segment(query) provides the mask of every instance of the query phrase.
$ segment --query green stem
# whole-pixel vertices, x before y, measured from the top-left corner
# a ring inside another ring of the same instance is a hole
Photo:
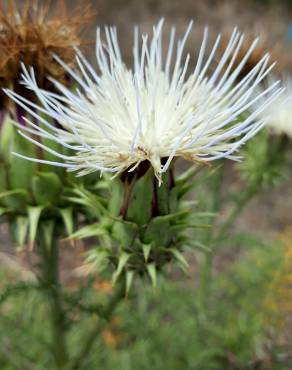
[[[125,288],[124,284],[120,284],[116,289],[112,297],[103,311],[101,315],[102,321],[94,328],[85,341],[79,353],[76,357],[68,367],[68,369],[73,370],[79,370],[93,346],[96,339],[104,328],[106,324],[110,319],[115,309],[124,296]]]
[[[51,242],[49,244],[42,232],[40,230],[40,236],[38,245],[41,259],[41,277],[40,275],[41,284],[47,288],[45,291],[49,300],[51,317],[52,339],[52,349],[57,370],[63,370],[68,361],[68,356],[66,344],[66,321],[65,311],[63,307],[61,295],[61,290],[59,278],[59,250],[56,238],[53,237]]]

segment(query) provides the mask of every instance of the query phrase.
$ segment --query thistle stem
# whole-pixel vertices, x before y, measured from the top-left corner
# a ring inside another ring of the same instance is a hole
[[[62,302],[59,275],[59,250],[56,238],[53,237],[51,243],[48,244],[42,232],[40,230],[40,237],[38,243],[40,253],[41,261],[40,267],[41,271],[40,281],[42,285],[46,287],[45,291],[49,302],[50,310],[50,315],[52,335],[52,348],[56,369],[63,370],[68,361],[68,355],[66,343],[66,317]]]

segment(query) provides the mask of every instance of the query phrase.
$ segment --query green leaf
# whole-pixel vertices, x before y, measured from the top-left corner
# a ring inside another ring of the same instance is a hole
[[[156,287],[157,285],[157,275],[155,263],[149,263],[151,264],[147,264],[146,267],[152,283],[153,287]]]
[[[152,170],[148,170],[147,173],[134,183],[134,187],[131,189],[132,184],[129,184],[125,191],[125,197],[127,197],[127,191],[131,193],[130,197],[127,211],[127,215],[126,219],[135,223],[142,226],[148,223],[151,217],[152,202],[153,194],[153,183],[154,175]]]
[[[170,207],[170,194],[174,195],[172,202],[172,204],[177,197],[176,190],[177,189],[172,189],[172,193],[171,190],[171,186],[172,180],[169,173],[166,173],[164,177],[164,181],[163,182],[160,186],[156,186],[155,191],[156,197],[154,197],[154,202],[156,202],[156,204],[157,210],[159,215],[167,215],[171,212]]]
[[[21,247],[24,246],[26,239],[28,227],[28,218],[24,216],[18,216],[16,219],[16,221],[13,234],[17,245]]]
[[[105,228],[104,230],[104,225],[100,223],[95,223],[90,225],[89,225],[82,228],[77,231],[71,235],[71,238],[74,239],[81,239],[91,237],[104,235],[106,232]]]
[[[6,191],[8,187],[8,169],[4,162],[2,160],[0,163],[0,192]]]
[[[122,272],[123,269],[128,261],[130,257],[130,254],[126,253],[127,252],[122,252],[120,256],[119,257],[118,265],[116,270],[113,275],[112,280],[113,285],[114,285]]]
[[[70,237],[71,234],[73,234],[74,228],[74,220],[73,211],[73,207],[68,207],[66,208],[59,208],[59,211],[63,220],[64,225],[67,233]]]
[[[190,212],[189,210],[182,211],[163,216],[159,216],[152,219],[149,223],[143,235],[142,240],[144,244],[149,244],[153,242],[154,245],[158,245],[160,246],[167,247],[171,241],[173,234],[171,231],[175,226],[179,226],[180,229],[182,225],[175,225],[180,223],[189,216]]]
[[[36,237],[39,221],[41,213],[44,208],[43,206],[30,206],[26,209],[28,210],[29,230],[29,239],[31,246],[32,247]]]
[[[133,282],[134,272],[133,270],[127,270],[126,273],[126,295],[127,297],[129,293]]]
[[[147,264],[148,259],[151,249],[152,244],[151,243],[149,244],[143,244],[143,246],[142,247],[145,261]]]
[[[121,180],[117,178],[109,182],[110,186],[110,191],[109,206],[108,208],[111,215],[118,217],[122,206],[123,198],[124,187],[123,184]]]
[[[11,190],[0,193],[0,199],[5,206],[14,210],[22,211],[27,208],[26,207],[29,201],[29,196],[26,190],[22,189],[18,189],[14,190]]]
[[[181,185],[187,183],[193,177],[202,169],[202,165],[193,165],[180,175],[176,178],[176,185]]]
[[[11,157],[13,139],[15,134],[16,129],[12,122],[14,122],[10,119],[9,115],[7,115],[3,123],[2,123],[0,139],[0,150],[1,156],[7,164],[8,162],[9,164]]]
[[[173,236],[171,232],[171,228],[173,228],[176,222],[179,222],[189,215],[190,212],[187,210],[163,216],[159,216],[152,219],[148,225],[144,233],[142,240],[144,244],[148,244],[153,243],[153,245],[167,247],[171,241]],[[174,225],[171,224],[173,221]]]
[[[55,219],[51,219],[53,220],[42,221],[40,224],[41,229],[43,234],[46,247],[49,250],[51,248],[54,237],[55,227]]]
[[[102,197],[95,193],[93,193],[89,191],[82,186],[76,186],[73,190],[73,194],[76,196],[70,197],[66,197],[66,199],[73,202],[84,206],[89,208],[95,212],[93,213],[97,216],[102,215],[100,214],[105,212],[105,206],[107,205],[107,201]]]
[[[19,188],[30,189],[31,185],[31,180],[33,175],[37,168],[37,163],[12,155],[11,156],[9,162],[8,161],[10,176],[9,175],[10,183],[11,188]],[[13,136],[10,151],[21,154],[25,156],[32,157],[37,157],[37,149],[35,145],[23,137],[16,131]]]
[[[169,251],[176,259],[180,264],[182,266],[183,270],[187,272],[189,269],[189,265],[188,263],[181,252],[177,249],[173,248],[170,248]]]
[[[132,244],[134,240],[138,233],[138,226],[135,224],[131,222],[127,222],[120,219],[113,224],[112,229],[112,237],[120,243],[121,247],[127,247]]]
[[[142,241],[145,244],[151,244],[155,247],[156,246],[160,246],[167,247],[171,241],[172,237],[169,232],[170,228],[170,222],[166,219],[165,221],[163,218],[157,217],[153,219],[152,219],[145,231],[143,236]]]
[[[32,184],[32,189],[35,200],[40,205],[57,204],[62,190],[62,184],[60,178],[55,173],[51,172],[41,172],[34,176],[33,175]]]

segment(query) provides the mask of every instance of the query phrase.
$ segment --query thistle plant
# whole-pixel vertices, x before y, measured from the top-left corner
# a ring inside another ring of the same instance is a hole
[[[0,49],[1,53],[0,72],[0,84],[2,88],[9,88],[25,95],[30,101],[34,101],[33,95],[27,91],[20,82],[21,76],[21,62],[27,63],[33,66],[38,75],[37,80],[40,87],[53,90],[53,86],[47,78],[48,73],[66,84],[70,84],[70,75],[59,66],[52,57],[52,53],[56,52],[72,67],[75,62],[72,46],[80,46],[83,42],[81,36],[84,27],[92,17],[89,6],[69,11],[62,0],[56,7],[50,6],[48,2],[41,5],[36,1],[26,1],[18,6],[14,1],[10,1],[0,7]],[[32,246],[38,230],[37,226],[41,214],[47,206],[53,206],[49,213],[52,219],[65,217],[64,221],[67,232],[71,233],[73,229],[74,219],[71,206],[65,202],[61,195],[69,178],[61,171],[50,171],[47,167],[28,163],[11,156],[12,150],[21,151],[41,158],[46,157],[42,150],[38,150],[18,135],[16,127],[11,124],[11,118],[18,124],[24,127],[29,116],[21,107],[14,104],[1,89],[0,100],[0,117],[1,137],[0,150],[1,154],[0,173],[0,179],[2,215],[6,215],[9,219],[16,243],[19,247],[27,243]]]
[[[69,11],[62,0],[54,7],[47,2],[42,5],[37,1],[25,1],[18,6],[14,0],[0,5],[0,52],[1,56],[0,69],[0,81],[1,91],[0,95],[1,159],[0,167],[1,199],[2,215],[8,215],[15,240],[18,246],[22,246],[26,241],[32,246],[37,230],[37,223],[43,206],[49,204],[53,201],[54,206],[59,202],[59,195],[63,188],[62,179],[55,173],[47,173],[45,166],[37,166],[29,164],[11,157],[11,151],[18,150],[42,157],[42,150],[36,151],[34,147],[17,135],[15,127],[10,124],[11,118],[21,125],[25,125],[25,112],[20,106],[15,106],[1,88],[8,88],[23,94],[33,102],[34,97],[20,84],[21,72],[20,61],[32,65],[37,72],[39,85],[53,91],[53,87],[47,77],[48,73],[67,85],[71,77],[53,60],[52,53],[57,52],[70,66],[74,66],[74,53],[71,46],[80,46],[83,42],[81,36],[82,31],[92,17],[89,6]],[[73,221],[67,211],[67,231],[72,232]],[[50,182],[50,191],[43,192]],[[66,208],[66,204],[62,202],[60,206]],[[26,233],[30,228],[28,240]],[[30,207],[26,214],[26,208]]]
[[[38,103],[15,91],[5,89],[6,94],[28,115],[24,119],[25,125],[16,122],[21,137],[41,151],[44,155],[40,156],[19,150],[13,153],[20,160],[27,160],[38,165],[53,165],[85,177],[93,173],[100,173],[104,177],[93,187],[89,188],[83,184],[75,184],[71,189],[71,194],[65,199],[90,211],[92,222],[72,235],[76,238],[97,236],[98,246],[89,252],[86,268],[111,272],[115,290],[112,300],[101,312],[101,317],[108,319],[116,305],[130,289],[137,277],[147,277],[156,285],[158,273],[165,270],[171,261],[176,261],[184,270],[188,266],[182,252],[189,246],[199,246],[189,230],[202,225],[199,214],[195,213],[191,202],[185,202],[184,197],[196,183],[193,178],[202,166],[210,166],[212,161],[225,158],[239,160],[238,149],[265,126],[266,120],[261,114],[283,92],[277,81],[259,92],[257,87],[267,76],[275,64],[269,64],[269,54],[264,55],[246,76],[238,82],[238,76],[257,44],[255,40],[236,68],[232,68],[245,38],[235,29],[220,60],[216,62],[216,53],[220,43],[220,35],[213,43],[210,54],[206,56],[208,29],[204,30],[203,40],[196,59],[195,66],[191,66],[192,57],[184,52],[192,23],[188,27],[183,37],[175,42],[175,27],[171,31],[165,59],[162,49],[163,19],[153,29],[153,35],[140,34],[138,27],[134,30],[133,69],[128,68],[123,61],[118,43],[117,32],[114,27],[105,27],[105,42],[101,30],[97,28],[96,55],[98,67],[97,72],[77,48],[76,61],[79,69],[74,69],[55,53],[54,59],[75,82],[78,87],[69,88],[53,77],[48,79],[54,88],[53,93],[37,83],[37,74],[33,68],[22,65],[22,85],[38,99]],[[80,352],[69,366],[76,369],[80,367],[100,330],[100,326],[93,330]],[[192,166],[183,174],[178,176],[173,165],[180,157],[190,162]],[[62,366],[67,362],[66,356],[59,361]]]
[[[28,288],[39,289],[47,296],[50,307],[53,339],[52,350],[56,364],[62,364],[67,357],[64,338],[65,322],[63,302],[60,297],[59,274],[59,240],[73,233],[79,215],[84,213],[80,206],[66,201],[66,195],[75,179],[63,170],[52,171],[48,166],[21,161],[10,154],[15,150],[42,158],[48,158],[44,152],[18,135],[16,126],[11,124],[11,120],[24,127],[29,116],[21,107],[15,105],[1,89],[0,100],[0,127],[1,131],[0,146],[0,196],[1,220],[8,222],[13,241],[21,249],[25,248],[38,255],[37,283],[22,283],[10,286],[1,295],[1,303],[12,292],[26,291]],[[25,1],[18,7],[13,0],[0,7],[0,48],[1,52],[0,73],[0,85],[23,94],[33,102],[34,98],[20,83],[20,60],[34,67],[38,74],[38,83],[53,92],[53,86],[46,77],[48,73],[66,84],[70,84],[70,76],[53,60],[52,52],[57,52],[72,67],[75,62],[72,46],[82,46],[81,32],[92,16],[87,5],[77,13],[67,11],[63,1],[55,8],[47,3],[41,6],[37,1]],[[89,184],[93,180],[88,178],[85,182]]]

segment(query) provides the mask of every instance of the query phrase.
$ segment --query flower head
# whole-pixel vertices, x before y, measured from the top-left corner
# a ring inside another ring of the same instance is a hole
[[[33,69],[27,70],[24,66],[22,83],[36,94],[41,104],[37,105],[12,91],[6,93],[43,125],[38,125],[27,119],[28,126],[22,129],[42,139],[38,141],[22,132],[23,136],[37,145],[55,155],[60,161],[46,163],[65,167],[82,175],[98,170],[104,172],[121,173],[126,170],[133,171],[142,161],[149,161],[153,167],[157,178],[161,181],[162,174],[167,170],[174,157],[182,157],[191,161],[211,161],[223,157],[237,159],[234,153],[265,124],[265,119],[259,118],[260,114],[281,91],[276,83],[254,96],[257,87],[273,67],[269,62],[269,54],[264,55],[258,63],[239,83],[235,81],[256,45],[257,39],[253,43],[234,71],[232,67],[245,37],[235,29],[220,60],[216,62],[216,54],[220,41],[220,34],[216,40],[209,55],[205,56],[207,47],[208,29],[204,30],[203,40],[194,66],[191,62],[190,54],[184,54],[185,45],[192,26],[191,22],[182,39],[175,43],[175,27],[171,30],[167,52],[164,59],[162,49],[163,19],[153,29],[153,35],[144,34],[140,37],[138,28],[134,29],[133,68],[129,69],[123,61],[118,43],[116,28],[105,28],[105,43],[101,38],[101,30],[97,29],[96,52],[98,70],[96,72],[80,52],[76,49],[79,72],[72,69],[57,56],[55,58],[80,86],[73,92],[54,79],[50,79],[59,91],[57,95],[38,87]],[[72,151],[66,155],[47,147],[40,141],[44,138],[53,140]],[[59,122],[60,127],[55,127],[43,116],[47,116]],[[264,97],[266,98],[254,112],[252,108]]]
[[[37,81],[43,87],[50,87],[46,77],[47,74],[65,83],[68,81],[68,75],[64,69],[52,58],[52,52],[58,53],[69,66],[73,67],[75,62],[73,46],[80,46],[81,42],[81,32],[84,26],[92,17],[89,6],[84,6],[71,11],[67,9],[63,0],[57,2],[56,6],[50,6],[48,1],[43,2],[41,6],[37,0],[30,1],[26,0],[17,5],[15,0],[11,0],[0,6],[0,86],[5,88],[9,87],[19,92],[21,87],[18,83],[20,78],[20,62],[33,66],[37,74]],[[1,101],[1,106],[5,105],[5,101]],[[1,96],[2,100],[5,98]]]

